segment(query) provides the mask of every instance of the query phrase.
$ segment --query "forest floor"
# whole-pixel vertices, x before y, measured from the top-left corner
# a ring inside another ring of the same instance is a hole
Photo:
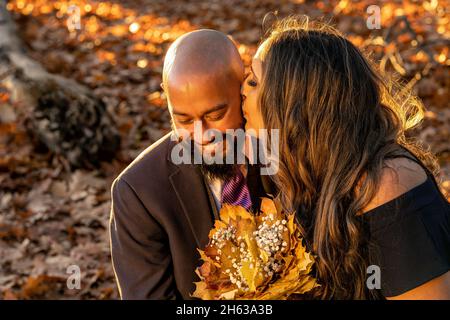
[[[59,158],[36,150],[25,129],[19,105],[11,103],[8,91],[0,86],[0,299],[118,299],[118,294],[110,261],[108,230],[111,183],[124,167],[144,149],[170,130],[169,116],[160,86],[164,53],[172,41],[185,32],[200,28],[213,28],[231,35],[237,42],[244,61],[248,65],[262,34],[261,27],[265,13],[276,12],[281,17],[292,14],[305,14],[330,21],[353,42],[371,54],[374,61],[386,61],[386,70],[400,73],[405,83],[410,83],[427,108],[424,121],[415,132],[418,138],[437,155],[441,166],[440,181],[444,190],[450,191],[450,65],[448,40],[450,35],[450,13],[445,1],[378,1],[381,11],[381,29],[369,30],[366,25],[366,8],[375,1],[276,1],[260,0],[194,1],[168,0],[112,1],[106,2],[78,0],[69,1],[15,0],[8,4],[31,56],[38,61],[50,72],[74,79],[90,88],[103,99],[117,124],[122,138],[122,144],[117,156],[94,170],[67,171]],[[67,267],[77,264],[81,271],[81,289],[67,288]],[[78,6],[80,14],[80,29],[68,30],[67,21],[76,18],[70,5]],[[398,33],[409,26],[415,32]]]

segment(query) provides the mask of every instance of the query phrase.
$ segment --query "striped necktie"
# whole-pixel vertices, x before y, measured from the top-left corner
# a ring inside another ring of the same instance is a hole
[[[252,204],[248,187],[246,183],[246,180],[241,171],[237,169],[237,174],[230,178],[225,180],[222,191],[222,195],[221,204],[227,204],[241,206],[250,211]]]

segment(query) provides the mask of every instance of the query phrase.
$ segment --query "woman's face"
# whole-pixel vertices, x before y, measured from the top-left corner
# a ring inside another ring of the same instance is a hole
[[[256,130],[255,134],[258,135],[259,129],[264,129],[264,124],[258,103],[258,99],[260,87],[260,82],[262,78],[262,63],[261,56],[265,42],[258,49],[253,59],[250,72],[246,76],[241,90],[243,103],[242,104],[243,114],[246,121],[245,128],[247,132],[250,128]]]

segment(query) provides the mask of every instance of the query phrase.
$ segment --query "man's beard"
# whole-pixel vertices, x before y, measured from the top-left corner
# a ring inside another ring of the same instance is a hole
[[[222,163],[216,163],[208,164],[204,161],[200,164],[194,164],[194,166],[198,167],[203,175],[207,177],[208,179],[213,180],[215,179],[224,180],[231,178],[236,175],[236,170],[240,170],[240,164],[235,163],[233,164],[227,164],[226,161],[226,152],[225,152]],[[189,142],[184,142],[187,143],[191,152],[191,159],[195,159],[195,151],[194,153],[195,144],[193,140],[189,138]],[[234,146],[233,151],[233,159],[236,161],[238,158],[237,142],[236,139],[233,139]],[[171,125],[173,132],[177,132],[175,127],[171,121]],[[226,134],[223,134],[222,141],[226,141]],[[179,138],[179,142],[181,142],[181,138]],[[203,154],[202,157],[203,160]]]
[[[208,179],[212,180],[217,179],[222,180],[226,180],[231,178],[236,174],[236,170],[239,170],[239,166],[235,164],[207,164],[203,163],[199,165],[196,166],[199,166],[201,171]]]
[[[196,164],[197,167],[199,167],[203,175],[205,175],[208,179],[213,180],[217,179],[222,180],[226,180],[231,178],[236,175],[236,170],[239,170],[239,164],[234,163],[232,164],[227,164],[226,161],[226,153],[225,153],[222,160],[223,163],[215,163],[209,164],[204,161],[200,164]],[[236,160],[237,158],[236,145],[233,149],[233,159]],[[192,155],[194,158],[194,152],[192,147]]]

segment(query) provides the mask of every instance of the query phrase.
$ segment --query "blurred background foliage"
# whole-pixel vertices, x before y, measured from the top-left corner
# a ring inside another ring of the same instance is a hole
[[[449,56],[450,22],[450,4],[447,0],[406,1],[294,1],[244,0],[210,1],[154,0],[98,1],[73,0],[69,1],[17,0],[8,2],[7,8],[13,18],[30,57],[40,63],[48,72],[72,79],[88,88],[101,99],[116,125],[121,138],[121,145],[115,157],[103,162],[96,168],[71,168],[63,157],[37,145],[26,129],[27,109],[22,103],[13,100],[7,88],[0,85],[0,299],[44,299],[53,298],[76,299],[113,299],[118,297],[109,256],[108,224],[111,182],[126,165],[145,148],[171,129],[164,96],[160,88],[163,55],[171,42],[184,33],[199,28],[212,28],[231,35],[237,42],[240,54],[248,67],[262,34],[262,24],[265,15],[270,11],[281,17],[293,14],[304,14],[331,22],[354,43],[365,50],[378,63],[383,71],[395,73],[421,97],[427,109],[423,123],[414,131],[418,138],[438,156],[441,167],[442,188],[450,192],[450,60]],[[66,268],[73,263],[81,268],[82,281],[80,290],[69,290],[66,285]],[[367,7],[374,4],[381,8],[381,29],[369,30],[366,25]]]

